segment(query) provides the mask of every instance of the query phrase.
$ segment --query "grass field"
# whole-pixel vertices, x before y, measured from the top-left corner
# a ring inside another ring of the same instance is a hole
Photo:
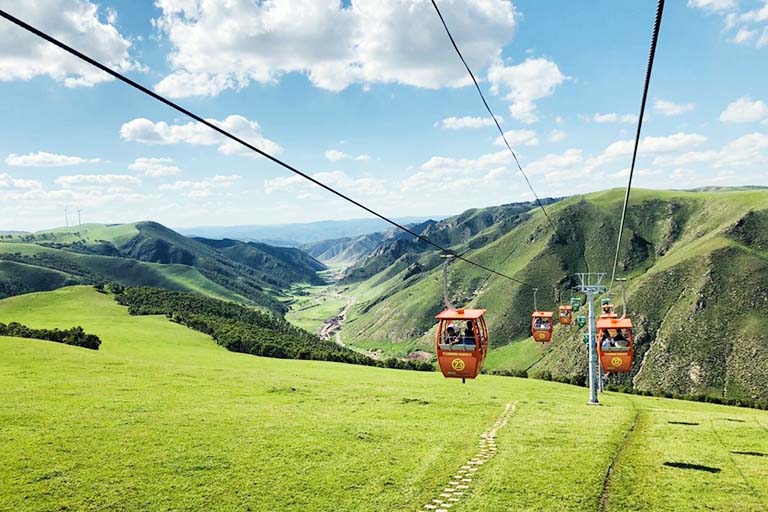
[[[441,493],[457,470],[476,452],[480,433],[488,429],[509,402],[516,407],[507,425],[498,434],[498,453],[476,473],[464,496],[451,511],[729,510],[764,511],[768,493],[768,412],[606,393],[601,407],[586,406],[586,389],[540,381],[484,376],[466,384],[444,380],[439,373],[408,372],[320,362],[266,359],[224,351],[208,337],[158,317],[131,317],[110,298],[84,286],[0,300],[0,321],[20,321],[32,327],[69,327],[77,323],[104,340],[99,352],[40,341],[0,337],[0,510],[249,510],[366,511],[421,510]],[[604,485],[606,470],[616,457],[609,484]]]
[[[337,315],[346,306],[348,299],[338,294],[335,286],[321,286],[295,285],[293,290],[302,293],[291,296],[291,309],[286,315],[286,319],[293,324],[312,333],[318,333],[325,321]]]

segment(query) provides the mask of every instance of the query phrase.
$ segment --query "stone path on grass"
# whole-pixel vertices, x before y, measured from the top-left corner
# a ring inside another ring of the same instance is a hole
[[[439,496],[423,506],[418,512],[446,512],[461,501],[468,493],[475,475],[482,465],[486,463],[496,452],[496,436],[499,430],[507,424],[509,418],[515,409],[515,405],[511,402],[506,404],[505,409],[491,428],[481,434],[478,453],[465,464],[460,467]]]

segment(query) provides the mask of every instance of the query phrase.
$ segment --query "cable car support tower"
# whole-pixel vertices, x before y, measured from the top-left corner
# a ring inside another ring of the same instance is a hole
[[[590,396],[588,404],[593,405],[599,405],[598,394],[599,381],[601,377],[598,365],[597,343],[596,336],[596,320],[594,308],[594,296],[604,292],[607,288],[601,284],[606,273],[578,273],[577,275],[581,284],[576,287],[587,296],[587,301],[589,310],[588,317],[588,329],[589,341],[588,345],[589,359],[589,382]]]

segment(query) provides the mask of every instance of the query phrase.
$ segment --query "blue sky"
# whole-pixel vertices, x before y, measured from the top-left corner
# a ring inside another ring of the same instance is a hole
[[[309,0],[204,2],[197,0],[117,1],[57,0],[0,0],[0,7],[115,67],[207,118],[216,120],[260,147],[390,216],[454,214],[464,209],[532,199],[522,177],[516,173],[450,45],[428,0],[354,1]],[[163,106],[44,44],[4,21],[0,23],[0,93],[3,114],[0,129],[0,229],[40,229],[63,224],[63,208],[82,209],[84,222],[119,222],[151,218],[172,226],[262,224],[365,217],[364,213],[307,184],[264,159],[251,156]],[[442,0],[440,6],[540,196],[563,196],[625,185],[656,1],[570,1]],[[635,183],[645,188],[686,188],[710,185],[768,185],[768,0],[693,0],[667,2],[656,60]]]

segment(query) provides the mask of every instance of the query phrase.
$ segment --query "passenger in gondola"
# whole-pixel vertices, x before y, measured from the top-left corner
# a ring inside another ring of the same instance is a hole
[[[449,325],[446,329],[445,338],[445,343],[450,345],[454,345],[460,342],[460,338],[453,325]]]
[[[629,343],[627,339],[624,334],[624,330],[619,330],[613,340],[617,348],[624,349],[629,347]]]
[[[614,340],[610,336],[609,332],[605,329],[602,333],[601,342],[601,348],[604,350],[611,350],[615,347]]]
[[[543,319],[541,322],[541,327],[539,327],[543,330],[549,330],[550,328],[550,323],[549,319]]]
[[[536,317],[534,323],[535,330],[536,329],[541,329],[542,327],[542,319],[538,317]]]
[[[467,345],[475,345],[476,341],[475,340],[475,335],[473,323],[472,321],[466,321],[466,328],[463,334],[463,343]]]

